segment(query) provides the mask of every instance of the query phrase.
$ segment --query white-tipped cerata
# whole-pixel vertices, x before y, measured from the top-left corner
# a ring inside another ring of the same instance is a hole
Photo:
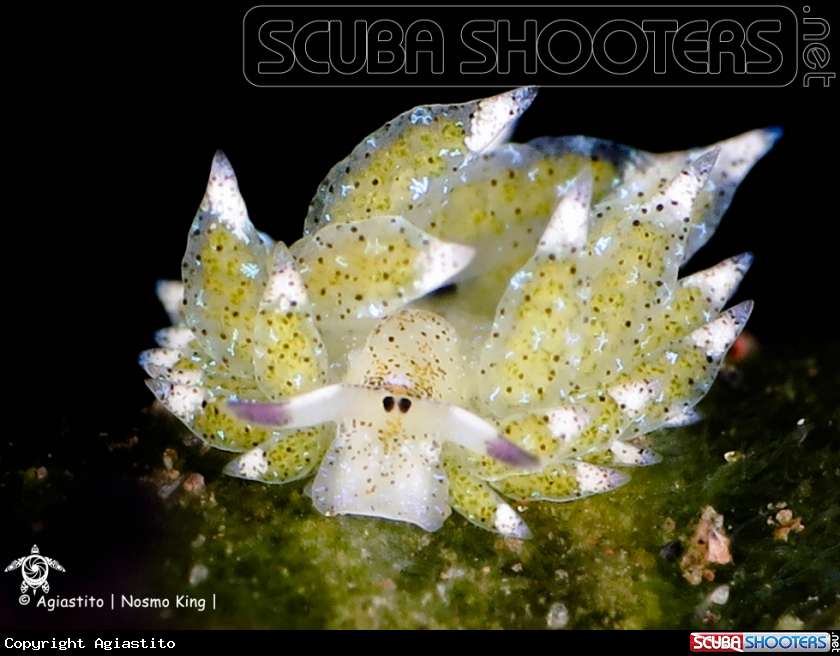
[[[493,517],[494,528],[503,536],[524,539],[528,539],[533,536],[528,526],[510,505],[505,502],[496,507]]]
[[[242,454],[225,467],[225,473],[229,475],[250,480],[261,480],[262,476],[268,471],[269,465],[265,452],[262,448],[257,447]]]
[[[469,136],[464,141],[472,153],[480,153],[492,150],[495,146],[505,142],[511,133],[517,121],[530,105],[536,96],[537,92],[537,87],[522,87],[515,90],[494,96],[480,101],[478,109],[474,114],[470,122]]]
[[[717,159],[720,149],[714,148],[699,157],[686,167],[660,192],[654,198],[656,203],[660,203],[666,206],[676,206],[685,211],[690,210],[699,192],[707,182]],[[667,221],[669,217],[677,221],[682,218],[671,212],[664,215]]]
[[[150,365],[161,367],[172,367],[182,358],[182,350],[175,348],[157,348],[151,349],[141,352],[138,358],[138,362],[144,369]]]
[[[626,442],[616,441],[611,444],[610,449],[617,465],[638,466],[647,466],[655,464],[661,461],[661,458],[648,448],[643,449]]]
[[[692,425],[702,420],[702,415],[692,408],[685,408],[668,416],[667,421],[663,423],[663,427],[679,427]]]
[[[549,429],[553,437],[569,443],[579,436],[589,423],[590,420],[588,414],[584,408],[576,407],[564,407],[547,411]]]
[[[293,307],[303,307],[308,303],[308,299],[305,285],[301,276],[295,268],[293,258],[285,244],[280,243],[275,247],[273,268],[269,276],[261,302],[261,306],[275,307],[283,311],[287,311]]]
[[[211,171],[204,199],[200,208],[213,215],[222,223],[228,227],[234,235],[247,243],[251,241],[252,236],[258,240],[258,236],[249,219],[246,207],[240,192],[235,174],[229,160],[220,149],[215,155],[211,167]]]
[[[415,290],[420,295],[424,295],[441,287],[466,268],[475,256],[475,249],[469,246],[437,240],[433,240],[418,264],[421,274],[415,283]]]
[[[182,320],[181,314],[183,305],[184,293],[184,286],[181,281],[163,280],[159,280],[156,286],[156,293],[173,326],[178,325]]]
[[[592,174],[590,169],[586,169],[583,173],[579,175],[558,203],[538,244],[537,252],[556,253],[571,249],[581,249],[586,246],[588,234],[587,226],[592,193]]]
[[[164,380],[146,380],[147,386],[155,395],[158,400],[174,415],[185,422],[191,422],[196,413],[200,410],[206,394],[205,388],[199,386],[179,384]]]
[[[641,380],[639,381],[634,381],[611,388],[608,393],[619,406],[619,407],[628,417],[633,418],[637,417],[659,394],[661,390],[661,383],[657,380]]]
[[[617,488],[629,481],[630,476],[623,472],[582,462],[575,464],[577,475],[577,480],[581,497],[607,492]]]
[[[755,259],[751,253],[743,253],[737,256],[728,259],[708,269],[695,273],[680,280],[680,286],[685,287],[696,287],[707,297],[712,300],[712,307],[718,310],[724,306],[737,289],[741,281]]]
[[[753,301],[745,301],[721,314],[718,318],[691,333],[690,338],[695,346],[702,349],[707,356],[716,359],[722,357],[732,345],[744,327],[753,307]]]
[[[187,328],[170,327],[157,331],[154,338],[156,343],[162,348],[167,349],[184,349],[194,341],[195,337],[193,332]]]

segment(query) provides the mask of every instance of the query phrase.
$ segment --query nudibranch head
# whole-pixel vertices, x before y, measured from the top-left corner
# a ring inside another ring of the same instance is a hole
[[[310,493],[316,508],[325,514],[360,514],[412,522],[429,531],[438,529],[450,513],[447,477],[442,465],[442,447],[445,442],[460,444],[487,457],[522,469],[539,467],[539,460],[500,435],[496,427],[464,409],[463,366],[456,331],[447,321],[429,311],[405,309],[379,322],[359,351],[350,353],[344,383],[325,386],[280,403],[233,402],[228,406],[239,419],[293,430],[330,422],[336,425],[336,434],[316,474]],[[253,452],[242,457],[247,461],[260,457]]]
[[[724,356],[750,317],[751,301],[723,310],[753,260],[750,254],[737,255],[709,269],[680,279],[678,270],[710,238],[740,181],[779,136],[776,130],[757,130],[703,149],[657,156],[586,137],[542,139],[524,145],[505,142],[516,120],[535,98],[530,87],[464,105],[418,107],[400,116],[369,137],[329,173],[312,202],[301,239],[290,246],[274,242],[251,224],[231,165],[220,151],[214,159],[207,191],[191,227],[181,283],[161,282],[157,291],[174,325],[157,333],[158,346],[139,357],[155,396],[206,444],[240,454],[227,466],[227,474],[263,483],[283,483],[314,475],[308,494],[323,515],[354,514],[406,521],[433,532],[454,510],[474,524],[510,537],[529,537],[529,529],[508,501],[567,501],[616,489],[630,478],[624,469],[658,462],[642,438],[653,430],[695,422],[695,406],[710,388]]]

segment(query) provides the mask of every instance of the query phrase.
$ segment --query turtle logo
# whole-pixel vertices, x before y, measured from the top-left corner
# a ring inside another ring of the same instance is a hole
[[[47,579],[49,568],[64,572],[65,570],[57,561],[40,555],[37,545],[33,545],[30,555],[18,559],[12,562],[4,571],[8,572],[21,568],[23,579],[21,586],[22,595],[18,601],[23,605],[29,604],[29,597],[26,593],[30,587],[34,595],[40,586],[45,594],[49,592],[49,586]]]

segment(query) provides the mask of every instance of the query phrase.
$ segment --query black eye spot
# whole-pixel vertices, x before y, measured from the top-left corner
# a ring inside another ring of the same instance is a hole
[[[402,398],[399,402],[399,408],[401,412],[405,413],[411,408],[411,403],[410,399],[406,398]]]
[[[392,396],[388,396],[383,399],[383,406],[386,412],[390,412],[394,408],[395,404],[395,400]]]

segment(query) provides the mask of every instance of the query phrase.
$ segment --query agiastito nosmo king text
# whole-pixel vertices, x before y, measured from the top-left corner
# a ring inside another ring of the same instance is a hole
[[[208,606],[215,609],[215,594],[213,596],[210,604],[203,598],[186,595],[177,595],[173,601],[168,598],[154,598],[120,595],[119,599],[115,601],[115,595],[111,595],[111,608],[114,609],[117,602],[121,608],[189,608],[204,611]],[[102,608],[106,606],[105,600],[93,596],[63,597],[57,596],[53,598],[48,598],[41,596],[34,606],[46,608],[49,612],[61,608]]]

